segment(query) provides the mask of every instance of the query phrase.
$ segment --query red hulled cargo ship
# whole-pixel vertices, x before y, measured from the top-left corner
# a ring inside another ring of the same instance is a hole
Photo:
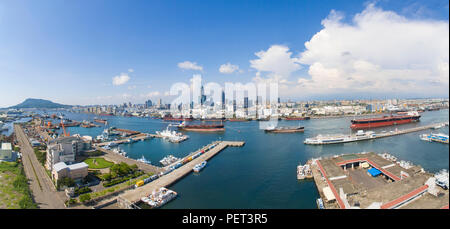
[[[194,119],[190,118],[180,117],[181,118],[176,118],[170,115],[167,115],[163,117],[163,121],[191,121]]]
[[[307,116],[304,117],[286,117],[285,120],[308,120],[311,118]]]
[[[186,125],[185,122],[184,122],[179,125],[178,124],[178,129],[184,131],[189,131],[208,132],[216,132],[225,131],[224,125],[223,124],[209,125],[202,125],[204,124],[196,125]]]
[[[352,123],[350,127],[353,129],[362,129],[379,127],[404,124],[420,121],[419,120],[421,116],[417,113],[419,112],[408,112],[408,114],[407,115],[385,116],[377,118],[359,119],[355,120],[351,120],[351,124]]]

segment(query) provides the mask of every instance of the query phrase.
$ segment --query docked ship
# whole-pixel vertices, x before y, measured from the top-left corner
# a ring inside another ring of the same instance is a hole
[[[156,131],[156,134],[161,136],[163,139],[167,139],[170,142],[174,143],[178,143],[188,139],[190,137],[186,135],[181,134],[183,133],[177,133],[179,132],[169,130],[169,126],[167,126],[166,130],[162,131]]]
[[[297,168],[297,179],[300,180],[307,178],[309,178],[308,179],[313,177],[312,172],[312,171],[309,164],[304,164],[306,165],[298,165]]]
[[[152,208],[157,208],[162,206],[168,202],[174,199],[177,195],[177,193],[164,187],[162,187],[157,191],[153,191],[152,194],[147,197],[145,197],[141,198],[141,201],[147,204]]]
[[[185,124],[187,123],[183,122],[179,125],[178,124],[178,129],[184,131],[189,131],[208,132],[212,132],[225,131],[225,129],[223,124],[207,125],[202,124],[196,125],[187,125]]]
[[[376,134],[374,132],[370,131],[364,132],[363,130],[359,130],[356,134],[352,135],[343,135],[327,136],[317,135],[316,137],[312,138],[306,138],[304,142],[304,144],[320,145],[327,144],[331,144],[344,143],[358,141],[365,140],[369,140],[375,138]]]
[[[449,144],[449,136],[442,133],[435,134],[431,133],[432,134],[424,134],[420,135],[421,140],[432,142],[438,142],[442,143]]]
[[[419,121],[419,120],[421,116],[415,111],[411,112],[407,112],[409,113],[406,115],[385,116],[376,118],[361,119],[357,119],[351,120],[351,124],[352,123],[350,127],[353,129],[358,129],[371,128],[387,126],[397,125],[410,123]]]
[[[291,133],[300,132],[304,132],[304,127],[280,127],[270,126],[265,129],[264,128],[265,132],[274,133]]]
[[[107,120],[103,119],[94,119],[94,122],[105,124],[106,124]]]
[[[163,117],[163,121],[193,121],[193,119],[191,118],[187,118],[182,116],[178,118],[176,118],[171,115],[167,115]]]
[[[200,163],[195,165],[193,168],[193,171],[197,173],[199,172],[206,166],[207,162],[205,161],[204,161]]]
[[[147,160],[144,156],[143,154],[142,157],[136,160],[147,164],[151,164],[151,161]]]
[[[286,117],[285,120],[308,120],[311,118],[307,116],[304,117]]]
[[[177,158],[172,155],[169,155],[163,158],[163,159],[159,161],[163,166],[166,166],[172,164],[180,159],[178,158]]]

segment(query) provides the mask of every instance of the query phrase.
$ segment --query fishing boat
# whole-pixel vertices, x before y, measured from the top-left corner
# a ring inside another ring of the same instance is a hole
[[[198,173],[199,172],[206,166],[207,162],[205,161],[204,161],[200,163],[195,165],[193,169],[193,171]]]
[[[147,204],[152,208],[158,208],[162,206],[177,197],[177,193],[164,187],[162,187],[157,191],[153,191],[152,194],[147,197],[145,197],[141,198],[141,201]]]
[[[151,164],[151,161],[147,160],[144,156],[143,154],[142,157],[136,160],[147,164]]]
[[[171,164],[179,160],[179,158],[173,156],[173,155],[169,155],[165,157],[159,161],[163,166],[166,166]]]

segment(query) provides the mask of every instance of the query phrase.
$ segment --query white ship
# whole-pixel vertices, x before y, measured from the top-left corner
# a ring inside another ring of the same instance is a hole
[[[144,156],[143,154],[142,157],[136,160],[147,164],[151,164],[151,161],[147,160]]]
[[[315,145],[326,144],[332,144],[341,143],[352,142],[356,141],[373,139],[376,135],[373,131],[369,131],[365,132],[362,130],[358,130],[357,134],[351,135],[345,135],[327,136],[317,135],[317,136],[313,138],[309,138],[305,139],[304,144],[311,144]]]
[[[156,131],[156,134],[161,136],[162,138],[167,139],[171,142],[175,143],[179,143],[180,142],[188,139],[189,138],[187,135],[183,135],[183,134],[178,132],[169,130],[169,126],[167,126],[166,130],[160,131]]]
[[[145,197],[141,198],[141,201],[147,204],[152,208],[157,208],[162,206],[168,202],[174,199],[177,195],[177,193],[176,192],[163,187],[157,191],[153,191],[152,194],[147,197]]]
[[[163,158],[163,159],[159,161],[163,166],[166,166],[171,164],[179,160],[179,158],[177,158],[172,155],[169,155]]]

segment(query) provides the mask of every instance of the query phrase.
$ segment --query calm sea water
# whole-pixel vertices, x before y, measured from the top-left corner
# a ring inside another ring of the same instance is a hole
[[[170,187],[179,193],[179,197],[162,208],[182,208],[186,209],[201,208],[235,208],[239,209],[252,208],[299,208],[316,208],[315,200],[319,197],[317,190],[313,181],[296,181],[296,166],[300,163],[304,163],[311,158],[344,153],[356,153],[365,151],[382,152],[388,152],[402,160],[407,160],[420,165],[428,171],[433,172],[449,168],[449,145],[445,144],[424,142],[419,139],[419,135],[423,133],[430,133],[432,130],[411,133],[403,135],[362,142],[320,146],[303,145],[304,139],[319,134],[350,133],[350,121],[352,117],[298,121],[280,121],[278,125],[300,125],[305,126],[305,133],[281,134],[274,134],[266,133],[259,128],[259,122],[226,122],[226,131],[222,133],[203,133],[187,132],[191,139],[179,144],[173,144],[161,139],[153,139],[132,144],[126,144],[119,146],[126,151],[129,157],[137,159],[143,156],[157,166],[158,161],[168,154],[178,157],[182,157],[215,140],[242,140],[246,142],[245,146],[239,148],[229,147],[210,160],[206,168],[199,174],[190,174]],[[108,120],[110,126],[152,133],[158,130],[165,129],[168,123],[156,119],[127,117],[101,117]],[[438,122],[448,121],[449,115],[448,110],[442,110],[422,113],[421,122],[396,127],[400,129]],[[71,127],[67,129],[73,134],[90,135],[94,137],[102,133],[103,127],[89,129],[78,127]],[[66,113],[66,117],[78,121],[94,119],[95,115],[85,114]],[[377,128],[376,131],[394,131],[395,127]],[[448,126],[432,132],[440,132],[448,134]]]

